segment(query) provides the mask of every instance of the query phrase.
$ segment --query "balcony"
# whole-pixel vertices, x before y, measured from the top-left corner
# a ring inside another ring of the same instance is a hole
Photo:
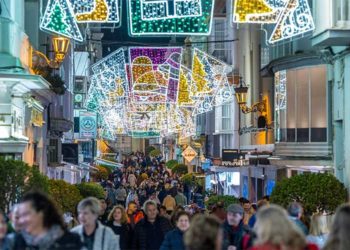
[[[61,133],[64,132],[69,132],[73,127],[73,122],[69,120],[63,118],[53,117],[52,117],[50,121],[51,121],[50,128],[51,131],[56,131]]]
[[[332,153],[332,146],[328,143],[291,143],[285,142],[287,143],[276,143],[275,146],[275,155],[280,156],[287,156],[308,157],[327,157],[325,158],[331,157]]]

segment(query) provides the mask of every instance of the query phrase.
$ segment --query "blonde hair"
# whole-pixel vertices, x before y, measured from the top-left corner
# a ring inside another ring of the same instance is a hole
[[[321,213],[316,213],[311,216],[309,235],[310,234],[316,236],[324,235],[329,233],[329,224],[328,226],[329,220],[327,220],[327,216],[325,216]]]
[[[123,224],[127,223],[127,215],[123,206],[119,205],[115,205],[109,214],[108,217],[108,221],[113,221],[114,219],[114,214],[117,209],[119,209],[120,210],[122,215],[121,220],[121,224]]]
[[[258,211],[257,216],[257,220],[254,229],[257,235],[257,239],[255,245],[271,244],[276,247],[281,247],[288,250],[303,249],[307,245],[306,240],[303,234],[297,226],[289,219],[286,211],[282,207],[275,205],[271,205],[263,207]]]
[[[199,214],[194,216],[191,222],[190,228],[186,232],[184,236],[184,243],[187,250],[212,250],[216,249],[217,238],[221,236],[221,226],[220,222],[215,216]]]
[[[326,243],[323,249],[326,250],[346,250],[350,249],[350,236],[349,238],[350,230],[350,205],[348,204],[343,204],[337,208],[328,238]]]

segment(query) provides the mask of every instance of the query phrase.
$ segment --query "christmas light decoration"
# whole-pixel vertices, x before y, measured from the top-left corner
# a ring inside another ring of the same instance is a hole
[[[211,25],[213,17],[214,0],[136,0],[128,0],[129,20],[130,35],[135,36],[164,35],[172,35],[176,34],[187,35],[209,35],[211,31]]]
[[[285,110],[287,105],[287,91],[286,87],[287,81],[286,70],[282,70],[284,71],[280,71],[275,74],[275,110],[277,111],[281,110]]]
[[[315,29],[311,11],[307,0],[237,0],[234,5],[233,18],[234,22],[241,23],[250,23],[273,24],[275,25],[274,29],[267,42],[272,44],[290,38],[299,36],[307,32],[309,32]]]
[[[75,19],[73,10],[69,0],[49,0],[46,8],[45,12],[41,21],[40,28],[41,30],[53,33],[73,39],[77,41],[82,42],[83,38],[78,27]]]
[[[233,96],[232,88],[228,84],[227,74],[231,71],[231,67],[200,50],[195,48],[193,55],[192,71],[181,64],[182,54],[182,47],[159,47],[151,48],[131,47],[128,52],[128,65],[126,62],[123,49],[119,49],[95,64],[91,67],[93,74],[90,78],[90,86],[85,104],[88,110],[96,112],[99,116],[99,134],[104,138],[114,139],[118,133],[126,134],[139,138],[146,138],[157,137],[177,133],[182,137],[192,136],[196,134],[196,115],[210,111],[216,105],[221,105],[232,100]]]
[[[73,6],[77,21],[83,23],[120,23],[119,8],[119,0],[90,0],[86,1],[78,0],[73,0]]]
[[[231,67],[208,54],[196,48],[194,50],[192,64],[192,80],[191,82],[193,90],[193,95],[191,98],[195,100],[195,106],[193,115],[196,115],[210,111],[213,107],[213,105],[221,105],[227,102],[232,101],[233,96],[232,89],[228,85],[227,74],[232,70]]]
[[[315,27],[311,11],[307,0],[288,0],[286,7],[279,17],[277,23],[273,32],[269,40],[269,43],[274,43],[306,33],[311,31],[315,29]]]
[[[190,97],[194,97],[194,89],[192,85],[192,81],[191,80],[192,74],[191,70],[185,67],[186,66],[181,66],[180,72],[179,83],[178,94],[177,103],[179,107],[193,107],[195,104],[194,100]]]
[[[131,75],[133,101],[137,103],[157,103],[174,102],[176,101],[180,67],[182,51],[182,47],[156,48],[145,48],[133,47],[129,49],[129,55]]]

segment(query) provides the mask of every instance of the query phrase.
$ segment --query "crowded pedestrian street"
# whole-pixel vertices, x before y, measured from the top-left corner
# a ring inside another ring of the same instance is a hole
[[[350,126],[350,0],[35,0],[0,0],[0,250],[350,250]]]

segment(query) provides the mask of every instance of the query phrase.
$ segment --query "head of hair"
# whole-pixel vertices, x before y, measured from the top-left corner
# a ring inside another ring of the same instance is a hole
[[[114,219],[114,214],[117,209],[119,209],[120,210],[122,215],[121,220],[121,224],[123,224],[127,223],[127,217],[124,207],[121,205],[116,205],[116,207],[115,205],[109,214],[108,217],[108,221],[113,221]]]
[[[284,246],[288,249],[303,249],[306,245],[306,241],[304,236],[300,229],[289,219],[286,211],[282,207],[275,205],[265,206],[258,210],[257,215],[257,220],[254,229],[257,235],[256,245],[262,245],[268,243],[276,247]]]
[[[187,250],[211,250],[216,249],[217,238],[220,233],[221,227],[220,221],[214,216],[198,214],[199,215],[194,216],[191,222],[190,228],[187,231],[184,236],[184,242]]]
[[[181,216],[187,216],[189,220],[190,218],[190,214],[188,212],[184,211],[178,211],[175,216],[175,221],[177,222]]]
[[[128,204],[128,206],[131,204],[137,205],[138,204],[134,201],[130,201]]]
[[[85,209],[89,209],[94,215],[99,215],[101,208],[100,203],[98,199],[94,197],[88,197],[80,201],[77,208],[78,212]]]
[[[289,215],[293,217],[297,217],[301,214],[302,214],[303,209],[300,203],[296,202],[293,202],[289,204],[287,210]]]
[[[268,206],[269,204],[270,203],[266,200],[262,199],[263,200],[259,200],[256,205],[257,205],[257,209],[259,209],[263,207],[264,206]]]
[[[43,193],[38,191],[27,192],[23,197],[22,196],[21,203],[29,202],[34,210],[39,213],[40,212],[42,212],[43,216],[43,226],[48,229],[55,225],[59,225],[62,229],[65,229],[65,225],[63,221],[63,217],[61,213],[58,209],[53,200]]]
[[[156,209],[157,207],[157,203],[155,201],[151,200],[148,200],[144,203],[143,210],[146,214],[147,212],[147,210],[148,206],[153,205]]]
[[[269,195],[265,195],[265,197],[264,195],[262,199],[269,202],[270,200],[270,196]]]
[[[311,216],[310,225],[309,235],[310,234],[315,236],[319,236],[330,233],[329,232],[329,227],[327,219],[328,218],[321,213],[316,213]]]
[[[350,230],[350,205],[346,204],[344,204],[337,208],[333,221],[329,235],[326,243],[323,249],[326,250],[334,250],[332,249],[343,250],[350,249],[350,236],[349,238]]]

